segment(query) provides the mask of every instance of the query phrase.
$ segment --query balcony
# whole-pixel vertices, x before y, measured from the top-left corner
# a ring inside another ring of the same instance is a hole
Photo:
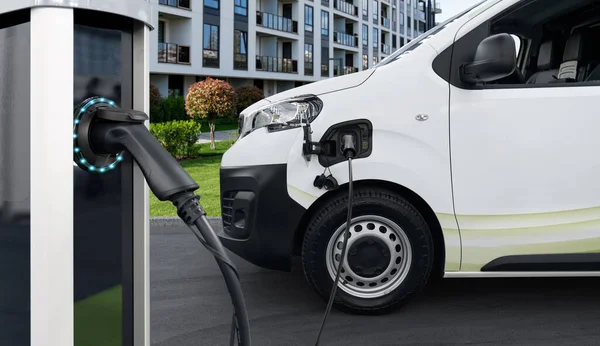
[[[298,73],[298,64],[297,60],[293,60],[291,59],[274,57],[264,56],[256,56],[256,70],[259,71],[270,72],[287,73],[294,74]]]
[[[161,63],[186,64],[191,64],[190,55],[190,47],[171,43],[162,43],[158,42],[158,62]]]
[[[159,0],[159,4],[162,5],[180,8],[184,9],[189,10],[191,9],[190,4],[190,0]]]
[[[338,32],[334,32],[334,43],[336,43],[347,46],[357,48],[358,46],[358,36],[356,36],[344,33]]]
[[[334,76],[339,76],[346,75],[358,72],[358,68],[350,66],[344,66],[340,67],[338,66],[334,66]]]
[[[391,46],[387,44],[381,44],[381,53],[387,54],[391,54]]]
[[[257,11],[256,24],[262,27],[279,31],[290,33],[298,33],[298,22],[294,20],[277,15],[269,13]]]
[[[388,18],[382,17],[381,18],[381,26],[382,26],[389,29],[390,27],[390,20]]]
[[[346,2],[342,0],[335,0],[334,3],[334,8],[339,11],[347,14],[353,16],[358,17],[358,7],[350,3]]]

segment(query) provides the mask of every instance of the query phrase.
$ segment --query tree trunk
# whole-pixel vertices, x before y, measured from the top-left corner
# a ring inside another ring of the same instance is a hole
[[[215,121],[213,120],[214,121],[209,121],[210,137],[211,142],[210,144],[210,148],[211,150],[215,150],[215,134],[214,136],[215,128]]]

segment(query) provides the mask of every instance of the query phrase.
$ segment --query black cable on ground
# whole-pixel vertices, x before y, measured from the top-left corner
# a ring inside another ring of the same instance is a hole
[[[227,287],[231,297],[234,308],[234,320],[236,323],[238,345],[243,346],[249,346],[251,343],[249,321],[241,286],[237,273],[227,255],[223,246],[214,232],[205,216],[196,220],[195,224],[201,234],[207,243],[219,253],[223,257],[228,260],[227,262],[215,257],[224,277]]]
[[[177,208],[179,217],[187,224],[201,243],[213,254],[222,273],[232,300],[234,311],[232,319],[232,336],[237,334],[237,343],[241,346],[250,346],[251,344],[249,321],[248,315],[238,273],[236,267],[230,259],[222,244],[206,218],[206,213],[199,203],[199,196],[187,192],[173,198],[173,203]],[[233,338],[230,345],[234,345]]]
[[[348,159],[349,180],[348,184],[349,188],[348,205],[347,221],[346,226],[344,233],[344,238],[341,255],[335,278],[330,296],[323,319],[320,328],[315,345],[315,346],[319,345],[320,340],[326,321],[331,310],[339,282],[341,274],[341,270],[346,253],[347,244],[350,233],[350,228],[352,216],[353,192],[352,163],[352,159],[350,156]]]

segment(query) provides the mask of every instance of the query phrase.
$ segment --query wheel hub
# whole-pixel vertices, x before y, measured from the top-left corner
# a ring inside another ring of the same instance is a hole
[[[352,246],[349,250],[348,265],[353,272],[362,277],[371,278],[381,275],[386,270],[390,264],[390,254],[387,246],[381,239],[374,237],[368,236],[360,239],[352,244]]]
[[[363,298],[376,298],[386,295],[400,285],[407,276],[412,260],[412,251],[408,237],[402,229],[394,222],[386,218],[374,215],[368,215],[352,218],[346,253],[341,270],[341,279],[337,288],[353,296]],[[340,264],[346,224],[342,224],[334,233],[330,239],[326,251],[326,266],[332,280],[335,279],[337,270]]]

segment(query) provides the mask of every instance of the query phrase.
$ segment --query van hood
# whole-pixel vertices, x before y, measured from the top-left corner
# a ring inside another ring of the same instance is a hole
[[[374,73],[375,69],[370,69],[364,71],[322,80],[298,87],[279,93],[275,94],[264,99],[265,101],[272,102],[276,102],[288,98],[300,95],[311,94],[318,96],[324,94],[338,91],[344,89],[354,88],[362,84]]]

